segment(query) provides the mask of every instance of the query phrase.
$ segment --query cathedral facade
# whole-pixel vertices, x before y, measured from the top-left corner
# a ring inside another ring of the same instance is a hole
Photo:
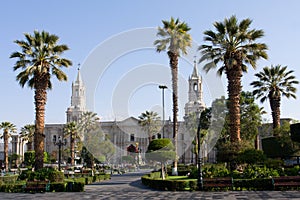
[[[100,124],[103,134],[107,135],[110,140],[116,148],[115,154],[110,162],[113,163],[118,163],[122,162],[122,157],[127,155],[127,147],[132,144],[139,147],[141,153],[141,157],[143,158],[149,143],[147,134],[140,124],[138,119],[134,117],[130,117],[122,121],[100,121]],[[202,79],[198,73],[197,67],[195,61],[192,74],[189,78],[189,84],[188,101],[185,105],[185,114],[184,119],[186,120],[190,114],[203,111],[206,107],[203,100]],[[82,113],[86,111],[85,87],[79,70],[75,82],[72,83],[71,105],[67,109],[66,114],[67,122],[77,121]],[[188,133],[186,126],[186,121],[179,121],[178,126],[178,150],[179,162],[186,163],[192,163],[196,160],[191,150],[193,147],[192,142],[195,137]],[[57,154],[58,148],[53,142],[53,138],[63,137],[63,132],[64,124],[45,124],[45,151],[53,155]],[[161,138],[162,134],[166,138],[173,138],[173,125],[170,119],[162,123],[163,126],[158,133],[153,136],[153,138]],[[63,148],[69,148],[69,139]]]

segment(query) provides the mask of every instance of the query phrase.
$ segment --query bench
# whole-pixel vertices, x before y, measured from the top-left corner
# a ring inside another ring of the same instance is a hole
[[[206,190],[215,188],[222,189],[233,189],[233,179],[230,177],[222,177],[218,178],[204,178],[203,181],[203,189]]]
[[[273,188],[275,190],[282,188],[300,188],[300,176],[283,176],[279,177],[274,177],[272,178]]]
[[[27,181],[25,186],[24,189],[25,192],[29,192],[33,193],[38,192],[46,192],[50,191],[50,185],[49,181]]]

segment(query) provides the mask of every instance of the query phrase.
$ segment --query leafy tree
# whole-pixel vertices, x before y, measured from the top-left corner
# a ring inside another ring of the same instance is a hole
[[[192,29],[184,22],[182,22],[178,19],[175,20],[172,16],[170,21],[162,20],[163,27],[158,27],[157,35],[159,38],[154,43],[158,52],[167,50],[167,54],[168,54],[172,77],[172,90],[173,112],[173,137],[175,145],[175,152],[176,154],[174,162],[174,172],[177,173],[177,146],[178,124],[178,118],[177,120],[178,114],[178,59],[181,54],[187,54],[187,48],[191,46],[191,35],[187,32]]]
[[[35,169],[37,170],[43,168],[44,145],[45,107],[47,99],[47,90],[52,88],[51,76],[55,76],[60,81],[67,81],[67,75],[59,68],[68,67],[73,63],[69,60],[61,57],[62,53],[69,49],[67,45],[61,45],[57,44],[59,40],[58,36],[50,34],[45,31],[40,32],[34,31],[33,35],[25,32],[25,40],[18,40],[14,41],[21,49],[21,51],[12,53],[10,58],[18,58],[14,66],[14,71],[19,70],[23,70],[18,74],[16,79],[23,88],[26,84],[36,92],[34,96],[35,104],[35,125],[34,144],[34,148],[36,155]]]
[[[247,141],[254,141],[254,140],[258,134],[258,127],[261,126],[262,120],[262,114],[265,113],[262,108],[261,108],[255,103],[255,99],[253,94],[250,92],[246,92],[242,91],[241,96],[240,102],[241,110],[241,139]]]
[[[35,162],[35,152],[33,151],[28,151],[24,153],[24,161],[26,165],[26,166],[33,167]]]
[[[105,140],[100,142],[99,146],[101,155],[105,158],[105,161],[109,163],[116,151],[114,144],[107,138]]]
[[[282,159],[286,157],[291,156],[298,150],[296,145],[294,148],[294,146],[290,136],[290,126],[288,122],[283,122],[282,126],[278,127],[275,129],[273,129],[273,135],[275,135],[275,137],[269,137],[262,140],[262,147],[264,152],[268,157],[273,158],[282,158]]]
[[[256,66],[256,61],[260,58],[267,58],[267,52],[266,54],[267,46],[263,43],[255,43],[256,40],[264,36],[264,30],[248,29],[252,22],[249,18],[245,19],[239,22],[235,16],[231,16],[229,19],[225,18],[223,22],[215,22],[214,25],[216,32],[210,30],[204,31],[204,40],[210,44],[200,45],[199,49],[203,55],[199,62],[206,61],[210,61],[204,65],[203,69],[207,72],[216,67],[218,63],[222,63],[217,74],[221,76],[224,71],[228,81],[227,91],[228,89],[229,103],[228,101],[229,118],[230,140],[233,142],[238,142],[241,140],[240,135],[240,93],[242,89],[241,81],[242,73],[247,71],[247,65],[251,65],[255,70]]]
[[[252,92],[262,103],[268,99],[269,101],[272,112],[273,125],[273,129],[274,129],[280,126],[280,110],[281,96],[288,97],[296,98],[296,89],[295,85],[299,83],[296,79],[294,75],[292,75],[294,71],[293,70],[287,71],[287,66],[275,65],[277,66],[266,67],[265,66],[261,72],[254,74],[259,79],[256,81],[254,81],[250,84],[256,89]]]
[[[88,157],[89,162],[88,162],[91,167],[93,167],[94,157],[95,156],[96,158],[101,155],[97,152],[99,148],[98,147],[99,143],[103,140],[103,134],[100,128],[99,118],[96,113],[88,111],[83,113],[82,114],[79,119],[78,124],[78,129],[80,133],[80,137],[82,142],[83,140],[83,145],[88,152],[89,152]],[[83,148],[81,152],[85,152]],[[97,154],[98,155],[94,155],[92,154]]]
[[[77,122],[70,122],[66,124],[64,128],[64,137],[70,137],[70,143],[71,159],[71,165],[74,165],[75,163],[75,145],[76,139],[80,139],[78,132]]]
[[[198,139],[197,131],[199,124],[199,120],[195,113],[191,113],[186,120],[186,124],[188,132],[190,135],[190,136],[194,138],[193,142],[192,140],[193,147],[191,150],[195,155],[195,157],[198,158]],[[205,109],[201,114],[200,121],[200,128],[201,126],[200,133],[200,143],[202,144],[206,135],[208,134],[208,129],[210,125],[211,112],[211,108],[207,108],[209,109]],[[196,160],[196,165],[197,163],[197,159]]]
[[[21,128],[20,137],[21,139],[22,137],[22,141],[27,141],[27,151],[32,151],[32,145],[35,129],[35,125],[28,124]]]
[[[147,133],[148,134],[148,138],[149,142],[150,143],[152,139],[152,136],[159,132],[159,131],[161,127],[159,123],[160,121],[160,117],[159,117],[157,112],[149,111],[147,111],[143,113],[138,117],[139,119],[139,123]]]
[[[171,140],[167,138],[163,138],[161,139],[156,139],[151,141],[148,147],[148,149],[146,153],[146,159],[156,161],[161,163],[161,173],[162,179],[165,179],[164,163],[169,160],[171,160],[175,159],[176,154],[174,151],[174,146]]]
[[[3,139],[4,139],[4,155],[5,169],[7,173],[8,171],[8,141],[11,136],[11,133],[15,133],[16,131],[16,126],[13,124],[9,122],[2,122],[0,125],[0,129],[3,129],[3,133],[0,138]]]

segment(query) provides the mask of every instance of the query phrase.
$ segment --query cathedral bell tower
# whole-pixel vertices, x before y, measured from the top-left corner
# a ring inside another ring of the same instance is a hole
[[[82,113],[86,111],[86,106],[85,108],[86,103],[85,94],[85,88],[81,77],[80,70],[78,67],[78,72],[77,76],[76,81],[72,83],[72,87],[71,106],[67,109],[66,114],[67,112],[67,122],[75,121],[78,122],[78,120]]]
[[[188,101],[185,105],[185,114],[184,118],[188,118],[188,117],[190,114],[203,111],[206,107],[206,106],[203,100],[202,81],[202,77],[199,76],[197,68],[196,61],[194,61],[194,66],[192,75],[189,78],[189,86]]]

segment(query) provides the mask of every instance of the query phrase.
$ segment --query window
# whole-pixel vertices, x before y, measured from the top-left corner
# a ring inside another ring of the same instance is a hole
[[[158,132],[157,136],[160,140],[161,137],[161,134],[159,133]]]
[[[57,136],[55,135],[53,135],[53,142],[56,142],[57,140]]]
[[[134,134],[131,134],[130,136],[130,140],[131,142],[135,140],[135,138]]]
[[[194,91],[198,91],[198,86],[195,82],[193,87],[194,89]]]

